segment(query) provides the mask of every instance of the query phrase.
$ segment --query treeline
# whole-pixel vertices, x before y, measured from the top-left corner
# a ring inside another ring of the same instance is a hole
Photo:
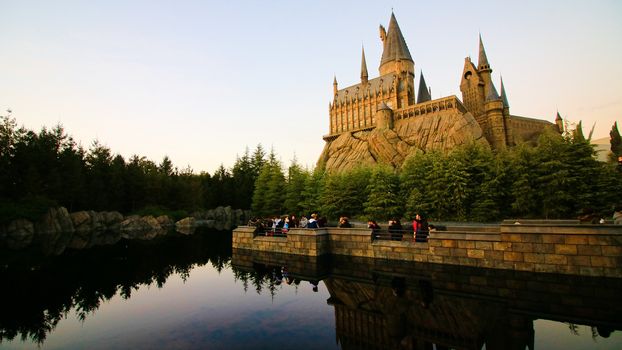
[[[580,124],[574,131],[563,135],[547,129],[535,145],[522,144],[497,153],[484,145],[475,143],[456,148],[448,153],[437,152],[417,153],[408,158],[399,170],[387,166],[361,167],[343,173],[327,173],[320,169],[308,172],[293,161],[286,173],[273,155],[269,158],[258,177],[252,204],[253,214],[264,216],[286,213],[307,214],[317,211],[333,220],[342,215],[364,219],[388,220],[393,217],[412,219],[416,212],[423,212],[434,220],[479,221],[492,221],[508,218],[546,218],[550,219],[575,218],[587,208],[606,217],[611,217],[614,205],[619,205],[622,201],[619,196],[622,191],[622,172],[613,160],[605,164],[596,160],[594,148],[582,133]],[[611,145],[618,151],[622,154],[620,145]],[[616,124],[611,133],[619,135]]]
[[[87,210],[113,210],[128,214],[133,213],[158,215],[166,213],[178,218],[196,210],[227,206],[242,209],[250,209],[254,185],[267,154],[259,144],[251,155],[247,149],[243,156],[238,158],[231,169],[227,169],[222,165],[212,174],[205,172],[196,175],[191,168],[177,169],[167,156],[159,163],[137,155],[125,159],[97,141],[93,142],[88,150],[80,146],[59,125],[51,129],[43,128],[39,133],[17,126],[16,120],[9,114],[0,117],[0,223],[19,218],[36,219],[51,206],[62,205],[70,211]]]

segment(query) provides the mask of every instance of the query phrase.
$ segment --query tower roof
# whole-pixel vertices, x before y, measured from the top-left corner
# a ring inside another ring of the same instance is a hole
[[[563,120],[559,112],[557,110],[557,115],[555,121],[562,120]]]
[[[392,13],[389,24],[388,31],[384,40],[384,48],[381,60],[380,66],[388,62],[399,59],[413,61],[408,48],[395,17],[393,13]]]
[[[368,73],[365,55],[364,48],[363,46],[362,51],[361,70],[361,80],[362,80],[366,81],[368,78]]]
[[[492,81],[490,81],[490,87],[488,93],[486,97],[486,101],[490,101],[499,100],[500,98],[498,93]]]
[[[426,102],[431,100],[431,97],[422,72],[421,73],[420,78],[420,82],[418,91],[417,102],[415,103],[421,103]]]
[[[487,58],[482,39],[480,33],[479,38],[479,51],[478,64],[478,68],[479,70],[486,69],[490,69],[490,66]]]
[[[504,86],[502,76],[501,79],[501,99],[503,103],[504,107],[510,108],[509,107],[509,105]]]

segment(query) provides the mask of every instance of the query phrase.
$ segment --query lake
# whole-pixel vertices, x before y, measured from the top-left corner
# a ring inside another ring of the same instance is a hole
[[[622,282],[618,280],[501,271],[342,257],[312,258],[231,250],[231,232],[201,231],[191,236],[172,235],[150,242],[123,241],[113,246],[68,252],[59,257],[41,257],[3,252],[1,261],[0,320],[0,349],[249,349],[361,349],[449,349],[622,349],[622,315],[619,300]]]

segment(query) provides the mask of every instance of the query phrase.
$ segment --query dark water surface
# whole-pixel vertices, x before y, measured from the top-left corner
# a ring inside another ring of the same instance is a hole
[[[0,349],[245,349],[249,348],[278,349],[388,349],[395,348],[418,349],[622,349],[621,281],[613,279],[596,279],[475,269],[338,257],[319,259],[231,250],[231,232],[199,232],[192,236],[171,236],[152,242],[121,242],[115,246],[95,248],[51,258],[26,257],[5,252],[0,256]]]

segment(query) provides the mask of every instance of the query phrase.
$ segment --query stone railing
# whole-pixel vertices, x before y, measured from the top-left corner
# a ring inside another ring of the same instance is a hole
[[[622,277],[622,226],[608,225],[583,225],[549,222],[545,223],[505,224],[497,226],[482,226],[448,227],[448,231],[432,232],[428,242],[414,242],[409,235],[400,241],[374,240],[370,229],[362,228],[346,229],[334,228],[308,229],[291,229],[285,237],[255,236],[253,227],[240,227],[233,232],[233,248],[307,256],[338,255],[454,265],[523,271],[555,273],[591,276]]]

